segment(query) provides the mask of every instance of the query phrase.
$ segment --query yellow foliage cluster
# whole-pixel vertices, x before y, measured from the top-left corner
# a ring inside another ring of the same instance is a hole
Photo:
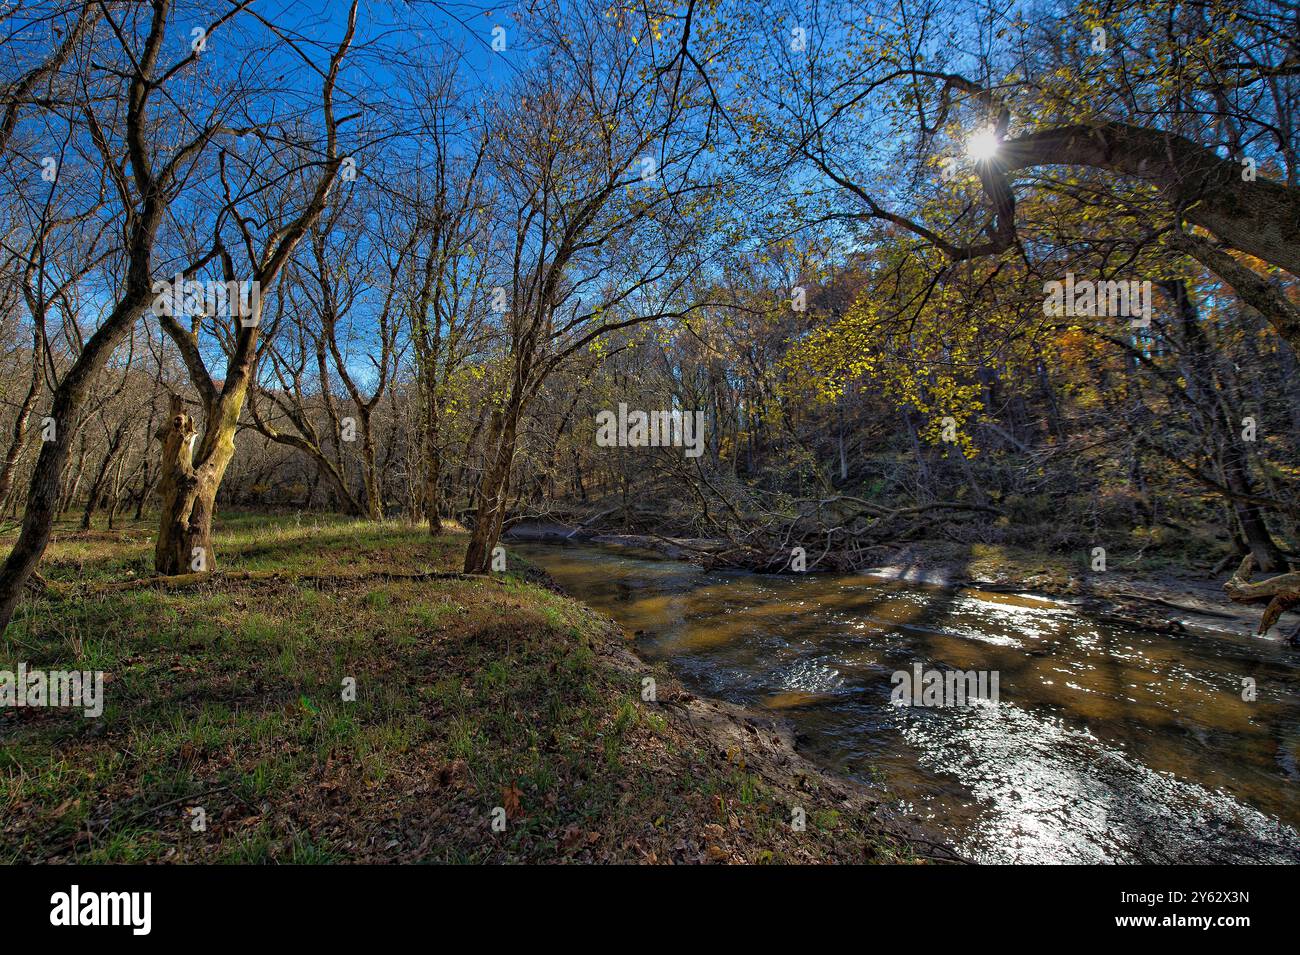
[[[984,336],[977,321],[958,318],[966,313],[958,307],[957,291],[940,289],[924,313],[905,322],[884,314],[872,292],[865,289],[840,320],[816,331],[793,347],[783,359],[788,392],[812,393],[817,400],[829,403],[838,400],[850,383],[867,382],[880,388],[885,397],[896,406],[910,406],[926,418],[919,432],[929,443],[953,442],[966,457],[974,457],[976,450],[970,430],[983,414],[982,386],[975,374],[985,358]]]

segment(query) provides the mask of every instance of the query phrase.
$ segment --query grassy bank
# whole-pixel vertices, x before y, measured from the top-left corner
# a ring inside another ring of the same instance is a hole
[[[622,634],[606,619],[537,583],[523,565],[495,578],[403,580],[383,575],[458,569],[465,538],[454,534],[431,540],[421,529],[323,518],[237,516],[222,522],[215,542],[223,571],[280,571],[277,579],[213,580],[172,592],[148,588],[96,594],[101,586],[151,574],[151,527],[130,524],[114,532],[59,529],[41,570],[61,594],[28,600],[0,645],[0,668],[104,670],[105,710],[97,719],[59,708],[0,709],[0,861],[173,862],[550,861],[693,862],[899,861],[913,857],[907,843],[880,830],[869,804],[813,773],[769,771],[771,737],[734,723],[730,736],[706,725],[671,680],[629,656]],[[642,677],[656,678],[659,703],[641,701]],[[806,811],[806,832],[790,826],[796,805]],[[505,832],[493,831],[493,810],[505,809]],[[356,701],[343,700],[346,680],[355,680]]]

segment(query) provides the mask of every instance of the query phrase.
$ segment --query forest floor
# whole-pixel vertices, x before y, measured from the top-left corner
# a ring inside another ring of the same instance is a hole
[[[944,851],[890,820],[880,793],[822,774],[794,752],[791,736],[779,723],[685,693],[669,676],[632,656],[627,639],[611,621],[549,589],[542,575],[524,565],[490,578],[396,576],[458,569],[466,538],[455,532],[431,539],[423,529],[318,516],[235,515],[220,521],[214,544],[222,573],[189,587],[106,589],[151,574],[152,525],[128,522],[112,532],[59,526],[41,568],[52,590],[26,600],[0,645],[0,670],[97,670],[106,673],[102,716],[46,707],[0,708],[0,861],[153,862],[557,862],[883,862],[916,861]],[[642,679],[655,679],[658,702],[642,702]],[[805,832],[790,825],[796,807],[806,815]],[[505,831],[493,830],[494,810],[505,810]],[[347,680],[355,680],[355,702],[342,699]]]

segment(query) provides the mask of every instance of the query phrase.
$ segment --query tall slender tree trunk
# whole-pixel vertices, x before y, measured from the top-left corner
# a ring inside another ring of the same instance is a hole
[[[377,467],[376,452],[373,438],[370,409],[364,406],[359,406],[358,412],[362,429],[363,475],[368,520],[379,521],[384,517],[382,488]]]
[[[43,442],[30,483],[21,531],[0,572],[0,633],[9,625],[28,578],[38,565],[48,543],[59,500],[61,479],[68,460],[73,434],[71,423],[80,415],[95,377],[144,311],[151,299],[147,252],[129,279],[132,291],[118,306],[95,334],[90,338],[54,393],[50,413],[55,425],[54,439]]]
[[[430,536],[439,536],[443,533],[442,522],[443,503],[441,489],[441,456],[436,448],[426,451],[423,497],[425,513]]]
[[[927,459],[926,451],[921,444],[918,428],[909,410],[905,407],[902,412],[902,418],[905,424],[915,459],[917,463],[918,499],[923,503],[933,499],[931,487],[931,474]]]
[[[33,369],[28,389],[20,405],[11,434],[11,442],[0,470],[0,502],[7,500],[12,489],[18,463],[27,447],[29,423],[41,391],[43,352],[40,343],[41,339],[39,332],[34,336]]]
[[[123,424],[112,437],[106,449],[104,457],[89,489],[87,500],[80,524],[82,530],[90,530],[93,515],[103,494],[105,484],[121,445],[124,429]]]
[[[312,481],[306,492],[301,506],[304,509],[309,509],[320,483],[322,470],[319,464],[315,469]]]
[[[1267,526],[1262,509],[1257,504],[1235,501],[1232,506],[1243,536],[1261,572],[1270,573],[1288,570],[1288,562],[1275,542]],[[1225,484],[1235,494],[1246,496],[1254,493],[1254,485],[1250,479],[1244,448],[1230,439],[1225,442],[1222,457],[1223,476]]]
[[[581,456],[576,446],[571,449],[571,454],[573,466],[573,473],[572,478],[574,490],[582,504],[587,503],[588,497],[581,465]]]
[[[80,436],[79,449],[76,463],[73,473],[63,489],[60,500],[60,513],[67,513],[75,500],[83,477],[87,453],[87,438],[83,431]]]
[[[1300,434],[1300,364],[1292,347],[1284,344],[1277,349],[1277,363],[1280,374],[1276,380],[1277,386],[1286,397],[1287,409],[1292,429],[1296,434]]]
[[[107,525],[109,530],[113,530],[115,526],[115,520],[117,513],[121,506],[124,489],[123,474],[125,469],[126,455],[119,457],[116,472],[112,484],[107,517]]]
[[[441,493],[442,463],[440,446],[440,417],[438,411],[436,390],[431,379],[425,382],[423,442],[423,484],[422,493],[423,505],[430,535],[437,536],[442,533],[443,502]]]
[[[155,484],[155,478],[147,461],[142,468],[142,474],[140,487],[137,493],[134,520],[141,520],[143,516],[143,510],[147,499],[153,492]]]
[[[1181,279],[1161,282],[1162,288],[1175,304],[1180,323],[1184,347],[1188,354],[1187,367],[1189,390],[1201,407],[1212,432],[1224,483],[1238,499],[1229,502],[1242,534],[1261,572],[1274,572],[1287,569],[1287,561],[1268,530],[1263,510],[1258,505],[1241,500],[1255,493],[1248,460],[1233,421],[1229,404],[1215,374],[1213,347],[1199,321],[1199,311]]]
[[[494,413],[495,419],[489,433],[498,436],[488,443],[494,450],[479,487],[479,499],[475,523],[465,557],[464,568],[465,573],[487,573],[490,569],[492,552],[499,540],[504,517],[510,474],[516,449],[518,424],[522,409],[520,402],[514,398],[503,412]]]

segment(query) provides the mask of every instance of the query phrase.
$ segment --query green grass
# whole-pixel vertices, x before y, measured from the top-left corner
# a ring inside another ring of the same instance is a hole
[[[293,575],[458,569],[466,539],[454,533],[431,539],[423,529],[327,517],[238,515],[221,520],[214,542],[221,570],[276,570],[284,579],[242,582],[217,579],[172,593],[145,588],[95,596],[95,585],[150,574],[152,529],[145,524],[83,534],[60,526],[41,570],[69,595],[26,600],[0,646],[0,667],[105,670],[105,712],[98,720],[55,709],[0,710],[0,861],[154,862],[161,861],[322,863],[368,861],[894,861],[907,853],[864,813],[848,818],[817,792],[781,793],[694,734],[670,708],[640,702],[640,678],[653,671],[612,653],[623,639],[608,620],[537,583],[538,574],[517,558],[503,578],[408,581],[378,577],[327,581],[298,580]],[[808,832],[794,833],[788,824],[792,801],[808,807]],[[506,832],[492,831],[492,810],[507,808]],[[673,691],[669,676],[654,672],[662,693]]]

